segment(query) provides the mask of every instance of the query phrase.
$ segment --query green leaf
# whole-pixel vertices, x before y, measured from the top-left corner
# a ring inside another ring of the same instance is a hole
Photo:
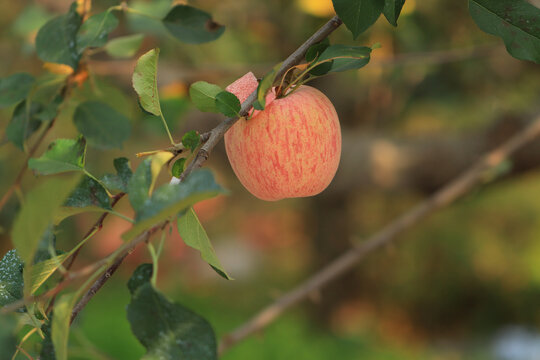
[[[64,101],[64,99],[61,95],[57,95],[46,105],[43,108],[37,115],[36,113],[36,118],[43,122],[48,122],[50,121],[57,116],[59,109],[60,104]]]
[[[27,276],[26,269],[24,276],[25,284],[28,288],[29,294],[34,294],[45,281],[56,271],[69,256],[69,254],[63,254],[44,261],[39,262],[29,267],[29,273]]]
[[[40,360],[56,360],[55,352],[54,347],[52,341],[51,330],[51,326],[49,322],[47,322],[42,325],[41,330],[43,332],[44,338],[42,344],[40,355]]]
[[[238,98],[233,94],[227,91],[223,91],[216,95],[215,104],[218,111],[226,116],[231,117],[238,116],[241,108],[241,104]]]
[[[135,55],[141,45],[144,38],[144,34],[133,34],[135,35],[130,35],[116,38],[111,40],[105,45],[105,49],[108,55],[114,58],[129,58]]]
[[[392,26],[397,26],[397,21],[400,14],[403,6],[405,2],[405,0],[385,0],[385,4],[383,9],[383,13],[386,18],[390,24],[394,25]]]
[[[22,299],[23,295],[23,262],[15,250],[9,250],[5,255],[0,262],[0,306],[4,306],[11,303]]]
[[[385,0],[332,0],[334,9],[343,22],[351,32],[353,36],[355,40],[359,35],[370,27],[379,17],[385,5]]]
[[[70,325],[71,313],[77,298],[74,294],[64,294],[55,302],[53,317],[51,323],[51,336],[54,347],[56,358],[56,360],[68,360],[68,340],[70,332],[69,329]]]
[[[189,90],[190,98],[198,110],[205,112],[218,112],[215,99],[217,95],[223,91],[222,87],[203,81],[198,81],[191,85]]]
[[[128,281],[127,285],[131,295],[135,295],[136,291],[142,286],[151,281],[153,274],[154,265],[146,263],[138,266]]]
[[[190,149],[192,153],[196,150],[197,147],[200,143],[200,136],[195,130],[191,130],[183,135],[182,140],[181,140],[183,145],[186,149]]]
[[[225,27],[213,21],[211,15],[199,9],[186,5],[178,5],[172,8],[162,21],[168,31],[177,39],[183,42],[193,44],[198,44],[215,40],[221,36],[225,30]]]
[[[128,284],[132,295],[131,301],[127,308],[127,317],[130,323],[132,331],[142,345],[147,349],[147,353],[142,359],[178,360],[217,360],[217,346],[215,334],[210,324],[200,316],[180,304],[171,302],[155,289],[150,282],[152,264],[143,264],[135,272]]]
[[[136,224],[127,232],[122,236],[126,240],[131,240],[141,232],[162,221],[192,206],[198,202],[215,196],[226,191],[216,183],[212,174],[209,170],[203,169],[195,171],[191,174],[182,182],[178,184],[167,184],[160,187],[153,193],[151,198],[144,202],[141,207],[137,210],[136,217]]]
[[[73,118],[74,123],[81,134],[87,139],[89,143],[99,148],[105,149],[114,148],[121,148],[124,141],[129,137],[131,129],[130,120],[122,114],[103,102],[95,101],[87,101],[80,104],[76,109]]]
[[[109,10],[102,13],[96,14],[90,17],[83,23],[78,32],[77,37],[77,44],[78,50],[81,54],[87,47],[99,47],[104,46],[107,42],[108,36],[118,25],[118,18]]]
[[[162,152],[147,158],[141,163],[131,178],[128,185],[127,190],[132,208],[136,211],[141,208],[151,195],[158,176],[162,168],[173,155],[168,152]]]
[[[317,61],[317,63],[333,62],[329,72],[339,72],[354,69],[358,69],[364,66],[369,62],[372,49],[368,47],[360,46],[350,46],[338,44],[329,46],[321,55]]]
[[[283,63],[278,63],[280,64],[275,65],[271,71],[264,75],[263,79],[259,83],[257,90],[257,105],[256,109],[260,110],[264,110],[266,103],[266,96],[267,92],[271,89],[275,81],[277,73],[281,67]]]
[[[328,38],[325,38],[324,40],[309,47],[306,53],[305,57],[306,61],[310,63],[311,62],[321,55],[324,50],[330,46],[330,42]]]
[[[0,353],[0,360],[12,360],[12,357],[16,350],[19,342],[16,335],[17,329],[17,322],[15,318],[10,314],[0,314],[0,349],[3,349]]]
[[[70,207],[82,208],[90,206],[94,206],[109,210],[112,210],[109,196],[105,188],[97,181],[86,175],[68,198],[63,206]]]
[[[33,103],[29,106],[27,106],[27,102],[25,101],[19,103],[14,110],[11,120],[6,129],[6,136],[15,146],[24,151],[24,144],[26,139],[39,129],[41,122],[38,115],[42,109],[41,105],[37,103]]]
[[[39,58],[47,62],[64,64],[76,69],[80,58],[80,53],[77,48],[77,33],[82,23],[82,19],[76,10],[77,4],[73,2],[67,14],[56,17],[49,21],[43,26],[39,30],[36,37],[36,52]]]
[[[307,62],[315,64],[315,60],[330,46],[329,38],[325,38],[324,40],[319,43],[312,45],[308,50],[305,57]],[[319,65],[310,70],[309,73],[316,76],[321,76],[329,72],[332,66],[332,61],[326,62]]]
[[[130,163],[127,158],[122,157],[114,159],[114,166],[118,174],[105,174],[101,180],[104,185],[110,190],[114,190],[122,192],[128,192],[128,185],[133,173],[131,169]]]
[[[185,168],[186,158],[179,158],[174,164],[171,170],[173,176],[177,178],[179,178]]]
[[[177,225],[179,233],[183,241],[189,246],[199,251],[203,259],[221,276],[228,280],[232,280],[232,279],[223,268],[218,258],[207,234],[192,207],[186,213],[178,218]]]
[[[507,51],[514,57],[519,59],[532,61],[536,63],[540,63],[540,9],[536,7],[524,0],[469,0],[469,10],[472,17],[481,30],[490,34],[500,37],[504,41]]]
[[[142,207],[142,206],[149,197],[149,192],[152,180],[151,164],[152,160],[151,158],[147,158],[139,165],[130,180],[127,188],[130,202],[133,209],[136,211]]]
[[[52,226],[49,226],[43,235],[41,239],[38,244],[38,247],[35,254],[34,258],[33,263],[36,264],[42,261],[50,259],[52,254],[53,257],[56,256],[56,236],[53,230],[54,230]]]
[[[133,87],[137,94],[138,94],[141,107],[146,111],[154,115],[159,116],[161,115],[161,110],[157,82],[157,69],[159,54],[159,49],[157,48],[149,51],[141,56],[137,61],[132,78]]]
[[[28,164],[29,168],[34,170],[40,174],[47,175],[72,171],[79,171],[84,170],[86,150],[86,141],[81,135],[76,139],[58,139],[50,144],[46,152],[39,158],[33,158],[29,159]]]
[[[31,75],[27,73],[17,73],[10,76],[0,79],[0,108],[8,107],[13,105],[17,103],[26,98],[36,79]]]
[[[16,216],[12,230],[11,237],[21,259],[27,264],[32,263],[36,252],[39,246],[39,242],[61,206],[79,181],[79,176],[73,176],[65,178],[53,178],[45,179],[26,194],[25,201],[20,212]]]

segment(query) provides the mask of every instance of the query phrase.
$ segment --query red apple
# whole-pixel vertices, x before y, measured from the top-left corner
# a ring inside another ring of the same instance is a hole
[[[260,199],[272,201],[288,198],[312,196],[321,192],[329,185],[337,170],[341,151],[341,136],[339,120],[336,111],[329,99],[317,89],[307,86],[302,86],[291,94],[277,100],[272,92],[268,95],[266,109],[260,112],[256,111],[251,119],[239,119],[225,135],[225,144],[228,157],[234,171],[240,181],[249,192]],[[248,73],[227,87],[227,91],[234,93],[242,102],[257,88],[258,83],[253,73]]]

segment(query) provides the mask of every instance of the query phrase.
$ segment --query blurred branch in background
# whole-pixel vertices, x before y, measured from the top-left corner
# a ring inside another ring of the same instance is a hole
[[[491,44],[437,51],[397,54],[390,56],[375,58],[370,62],[370,66],[381,66],[385,67],[414,65],[421,66],[441,64],[488,56],[500,51],[505,51],[503,46]],[[164,60],[160,64],[159,77],[166,83],[176,79],[190,82],[205,78],[221,78],[225,76],[236,76],[251,71],[255,73],[263,73],[273,66],[273,63],[250,65],[213,64],[211,67],[195,68],[180,67],[175,63],[168,62]],[[92,59],[87,62],[92,73],[102,76],[114,76],[126,83],[130,83],[136,60],[104,60]]]
[[[494,150],[483,156],[480,160],[433,195],[391,223],[358,246],[351,249],[301,284],[284,295],[232,332],[222,338],[220,346],[220,354],[249,336],[263,329],[275,320],[286,310],[303,300],[346,273],[372,252],[395,241],[398,235],[426,218],[434,212],[450,204],[467,193],[478,185],[493,177],[492,173],[512,155],[526,145],[540,136],[540,116],[537,116],[526,128],[519,132]]]

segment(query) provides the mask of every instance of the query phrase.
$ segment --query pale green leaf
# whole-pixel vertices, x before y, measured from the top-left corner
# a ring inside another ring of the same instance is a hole
[[[205,260],[218,274],[226,279],[230,280],[232,279],[223,268],[218,258],[205,230],[199,220],[192,207],[187,212],[178,218],[177,225],[179,233],[183,241],[189,246],[199,251],[203,260]]]
[[[76,171],[81,171],[84,169],[86,150],[86,141],[81,135],[77,140],[69,139],[58,139],[49,145],[49,147],[45,153],[39,158],[33,158],[29,159],[28,164],[29,168],[35,170],[38,174],[47,175],[65,172]]]
[[[144,38],[144,34],[136,34],[115,38],[111,40],[105,45],[105,49],[108,55],[115,58],[129,58],[135,55],[141,45]]]
[[[22,260],[27,264],[32,263],[40,240],[52,221],[55,217],[59,209],[78,183],[80,179],[78,175],[65,178],[47,178],[26,194],[24,204],[15,219],[11,235],[12,240]]]
[[[191,85],[189,90],[190,98],[198,110],[205,112],[218,112],[216,108],[216,102],[215,100],[217,95],[224,90],[220,86],[203,81],[198,81]]]
[[[132,78],[133,87],[139,97],[140,104],[144,110],[154,115],[159,116],[161,115],[161,110],[157,82],[157,70],[159,54],[159,49],[157,48],[151,50],[144,54],[138,59]]]

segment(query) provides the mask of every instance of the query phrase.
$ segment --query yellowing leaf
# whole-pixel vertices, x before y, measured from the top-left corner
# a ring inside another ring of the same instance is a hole
[[[73,68],[69,66],[68,65],[55,63],[46,62],[43,64],[43,68],[49,72],[54,74],[63,75],[69,75],[73,73]]]
[[[162,168],[173,156],[173,154],[169,152],[160,152],[152,156],[151,167],[151,182],[149,190],[149,197],[152,193],[158,176]]]

